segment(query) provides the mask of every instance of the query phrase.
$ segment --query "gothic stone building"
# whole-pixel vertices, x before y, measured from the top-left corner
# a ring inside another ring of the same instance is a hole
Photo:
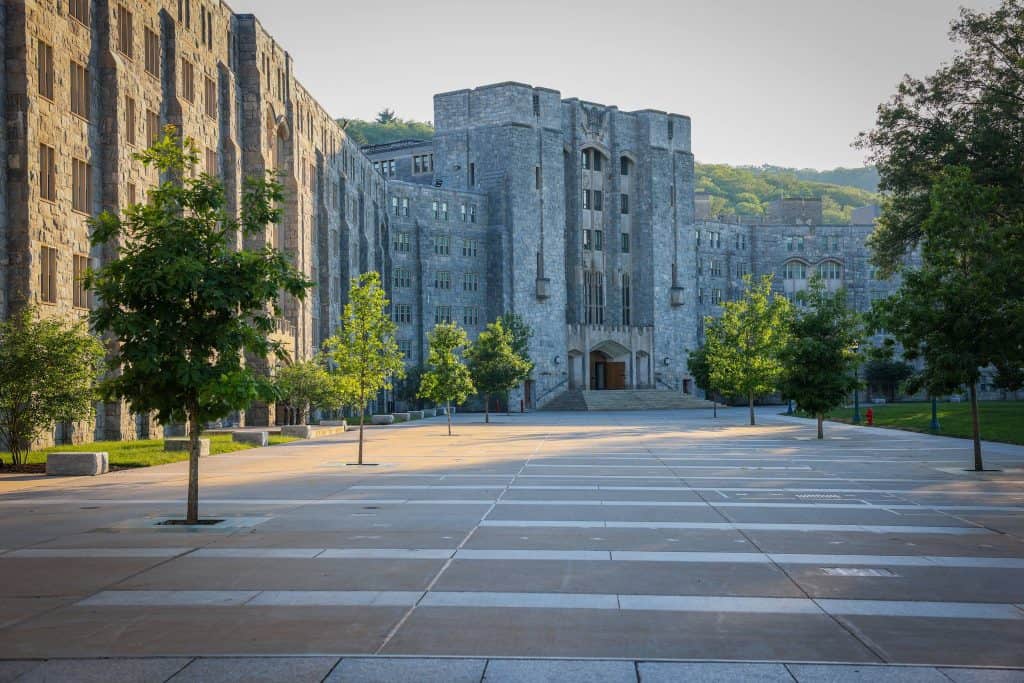
[[[44,316],[85,317],[93,301],[79,283],[81,273],[116,256],[116,250],[89,247],[88,217],[138,202],[159,179],[133,157],[171,124],[195,142],[204,170],[224,180],[230,208],[238,210],[243,179],[277,168],[287,189],[283,221],[238,247],[272,245],[286,250],[316,285],[307,301],[286,301],[278,332],[296,358],[308,358],[332,332],[342,311],[350,277],[379,270],[389,291],[401,346],[411,366],[424,362],[426,333],[439,321],[457,320],[473,335],[502,312],[518,312],[534,330],[530,351],[537,367],[518,399],[537,407],[568,390],[648,387],[676,393],[697,393],[684,361],[688,350],[701,342],[703,316],[717,313],[720,302],[737,295],[742,274],[774,273],[781,292],[794,293],[815,270],[852,291],[858,308],[893,286],[871,278],[864,241],[872,225],[821,226],[820,201],[780,202],[767,221],[725,222],[711,219],[695,192],[690,118],[654,110],[632,112],[561,96],[558,91],[516,83],[502,83],[435,95],[435,139],[359,148],[294,77],[292,59],[252,15],[236,14],[219,0],[2,0],[0,19],[5,64],[0,85],[5,134],[0,140],[7,162],[0,177],[0,317],[32,305]],[[116,403],[99,410],[96,425],[58,428],[58,440],[137,438],[160,429]],[[273,406],[255,406],[244,415],[249,425],[273,422]]]

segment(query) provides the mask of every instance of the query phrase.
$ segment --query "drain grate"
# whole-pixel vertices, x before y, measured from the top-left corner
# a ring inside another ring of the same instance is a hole
[[[837,494],[797,494],[796,497],[802,499],[825,499],[836,500],[841,499],[841,496]]]
[[[888,569],[880,568],[857,568],[839,567],[837,568],[822,568],[824,574],[831,576],[858,577],[873,577],[894,578],[899,576]]]

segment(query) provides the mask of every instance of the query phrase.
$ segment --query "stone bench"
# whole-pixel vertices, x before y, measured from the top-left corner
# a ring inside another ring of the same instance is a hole
[[[393,423],[399,423],[409,421],[411,418],[409,412],[397,412],[393,414]]]
[[[388,414],[376,414],[371,416],[371,424],[376,425],[392,425],[395,421],[395,416]]]
[[[239,443],[250,444],[260,447],[266,447],[269,443],[269,435],[267,431],[247,431],[243,432],[232,432],[232,441]]]
[[[181,452],[179,451],[189,452],[191,447],[190,438],[164,438],[164,452]],[[199,438],[200,450],[200,457],[206,456],[210,456],[210,439],[204,438]]]
[[[301,439],[314,439],[343,433],[347,430],[345,426],[326,426],[304,425],[286,425],[281,428],[281,435],[286,436],[295,437]]]
[[[424,415],[423,411],[409,411],[410,420],[414,420],[423,419]]]
[[[47,454],[46,465],[46,474],[56,476],[95,476],[109,472],[109,460],[107,452],[56,452]]]
[[[347,420],[341,419],[343,420],[322,420],[318,423],[320,427],[344,427],[347,429],[348,425]]]

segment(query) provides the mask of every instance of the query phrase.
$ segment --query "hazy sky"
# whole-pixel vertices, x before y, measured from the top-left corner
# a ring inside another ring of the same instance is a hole
[[[620,0],[515,0],[392,0],[373,2],[345,0],[227,0],[236,12],[251,12],[294,58],[297,76],[335,117],[371,118],[386,105],[405,118],[432,120],[433,93],[509,80],[555,88],[565,97],[576,97],[629,110],[651,108],[691,115],[693,122],[693,148],[698,161],[827,168],[862,164],[863,154],[849,145],[857,133],[873,125],[875,108],[890,95],[904,72],[924,76],[954,53],[946,32],[959,7],[992,8],[997,0]]]

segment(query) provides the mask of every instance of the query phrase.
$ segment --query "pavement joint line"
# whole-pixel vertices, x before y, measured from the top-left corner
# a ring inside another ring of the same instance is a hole
[[[945,495],[1014,496],[1024,499],[1024,491],[998,491],[984,490],[935,492],[926,490],[908,489],[792,488],[726,487],[688,487],[684,485],[674,486],[645,486],[557,485],[521,485],[512,487],[511,490],[574,490],[597,491],[605,490],[626,491],[678,491],[741,492],[822,493],[853,493],[930,495],[934,496]],[[345,490],[490,490],[504,488],[497,485],[436,485],[428,484],[418,485],[358,485],[352,486]]]
[[[833,524],[769,523],[723,522],[640,522],[597,520],[483,520],[479,526],[523,528],[535,527],[542,528],[637,528],[660,529],[726,529],[760,531],[803,531],[807,532],[826,531],[834,532],[839,531],[873,533],[905,533],[954,535],[991,534],[999,533],[984,527],[951,527],[929,526]]]

